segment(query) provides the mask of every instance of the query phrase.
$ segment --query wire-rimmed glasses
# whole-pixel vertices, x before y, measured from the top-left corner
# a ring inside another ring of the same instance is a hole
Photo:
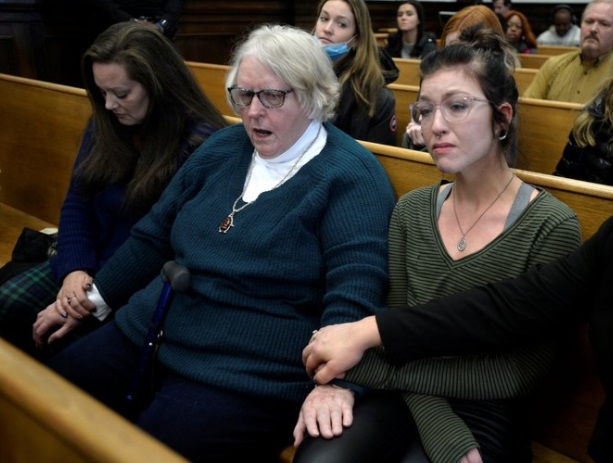
[[[255,95],[266,109],[280,108],[284,104],[286,95],[293,92],[293,89],[283,90],[269,89],[265,89],[255,92],[253,90],[235,86],[227,89],[233,104],[239,107],[249,107]]]
[[[470,96],[450,96],[438,104],[434,104],[427,101],[419,101],[411,105],[411,117],[423,126],[428,126],[432,124],[434,119],[434,115],[437,108],[440,110],[444,120],[450,123],[459,122],[463,120],[469,115],[472,108],[478,103],[484,102],[489,103],[487,99]]]

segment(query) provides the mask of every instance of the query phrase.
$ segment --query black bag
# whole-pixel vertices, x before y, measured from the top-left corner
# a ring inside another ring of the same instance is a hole
[[[15,276],[45,261],[56,254],[57,237],[57,233],[52,234],[48,234],[24,227],[16,243],[12,252],[12,259],[0,269],[0,285]]]

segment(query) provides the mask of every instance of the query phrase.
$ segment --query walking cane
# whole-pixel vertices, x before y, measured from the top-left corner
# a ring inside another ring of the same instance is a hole
[[[183,292],[190,286],[190,274],[187,268],[172,261],[169,261],[164,264],[162,271],[162,275],[164,282],[162,290],[145,339],[145,344],[141,356],[139,365],[132,382],[131,387],[126,397],[126,402],[129,411],[134,412],[136,409],[138,394],[144,377],[148,368],[152,365],[162,334],[162,326],[172,298],[173,292]]]

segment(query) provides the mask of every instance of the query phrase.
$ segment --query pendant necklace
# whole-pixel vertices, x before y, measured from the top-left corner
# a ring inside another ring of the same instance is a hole
[[[220,222],[218,229],[219,233],[227,233],[234,225],[234,218],[236,214],[255,202],[255,200],[246,203],[239,207],[236,207],[245,193],[250,181],[255,162],[255,158],[258,154],[257,149],[254,149],[251,163],[248,171],[246,180],[242,192],[234,201],[231,213]],[[288,180],[290,176],[306,153],[311,149],[315,142],[319,137],[322,125],[320,124],[316,135],[307,148],[299,155],[294,163],[282,179],[273,187],[267,191],[271,191],[279,187]]]
[[[456,207],[456,196],[457,195],[453,194],[453,207],[454,213],[456,220],[457,225],[462,235],[456,246],[458,251],[462,252],[466,249],[467,245],[465,237],[472,230],[485,214],[497,201],[507,189],[515,177],[513,174],[511,178],[505,186],[488,207],[481,213],[477,219],[469,228],[466,232],[463,231],[457,214]]]

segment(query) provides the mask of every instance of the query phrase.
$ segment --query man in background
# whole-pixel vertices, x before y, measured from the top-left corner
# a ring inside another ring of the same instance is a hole
[[[495,13],[499,15],[502,15],[511,9],[511,0],[493,0],[492,5],[492,7]]]
[[[536,38],[538,45],[558,46],[580,46],[581,41],[580,36],[581,29],[575,23],[575,17],[574,12],[571,6],[564,4],[555,6],[552,10],[552,20],[553,24]]]
[[[541,67],[531,83],[522,96],[532,98],[580,103],[585,104],[595,96],[605,79],[613,74],[613,0],[594,0],[586,6],[582,16],[580,37],[581,41],[580,49],[549,58]]]

